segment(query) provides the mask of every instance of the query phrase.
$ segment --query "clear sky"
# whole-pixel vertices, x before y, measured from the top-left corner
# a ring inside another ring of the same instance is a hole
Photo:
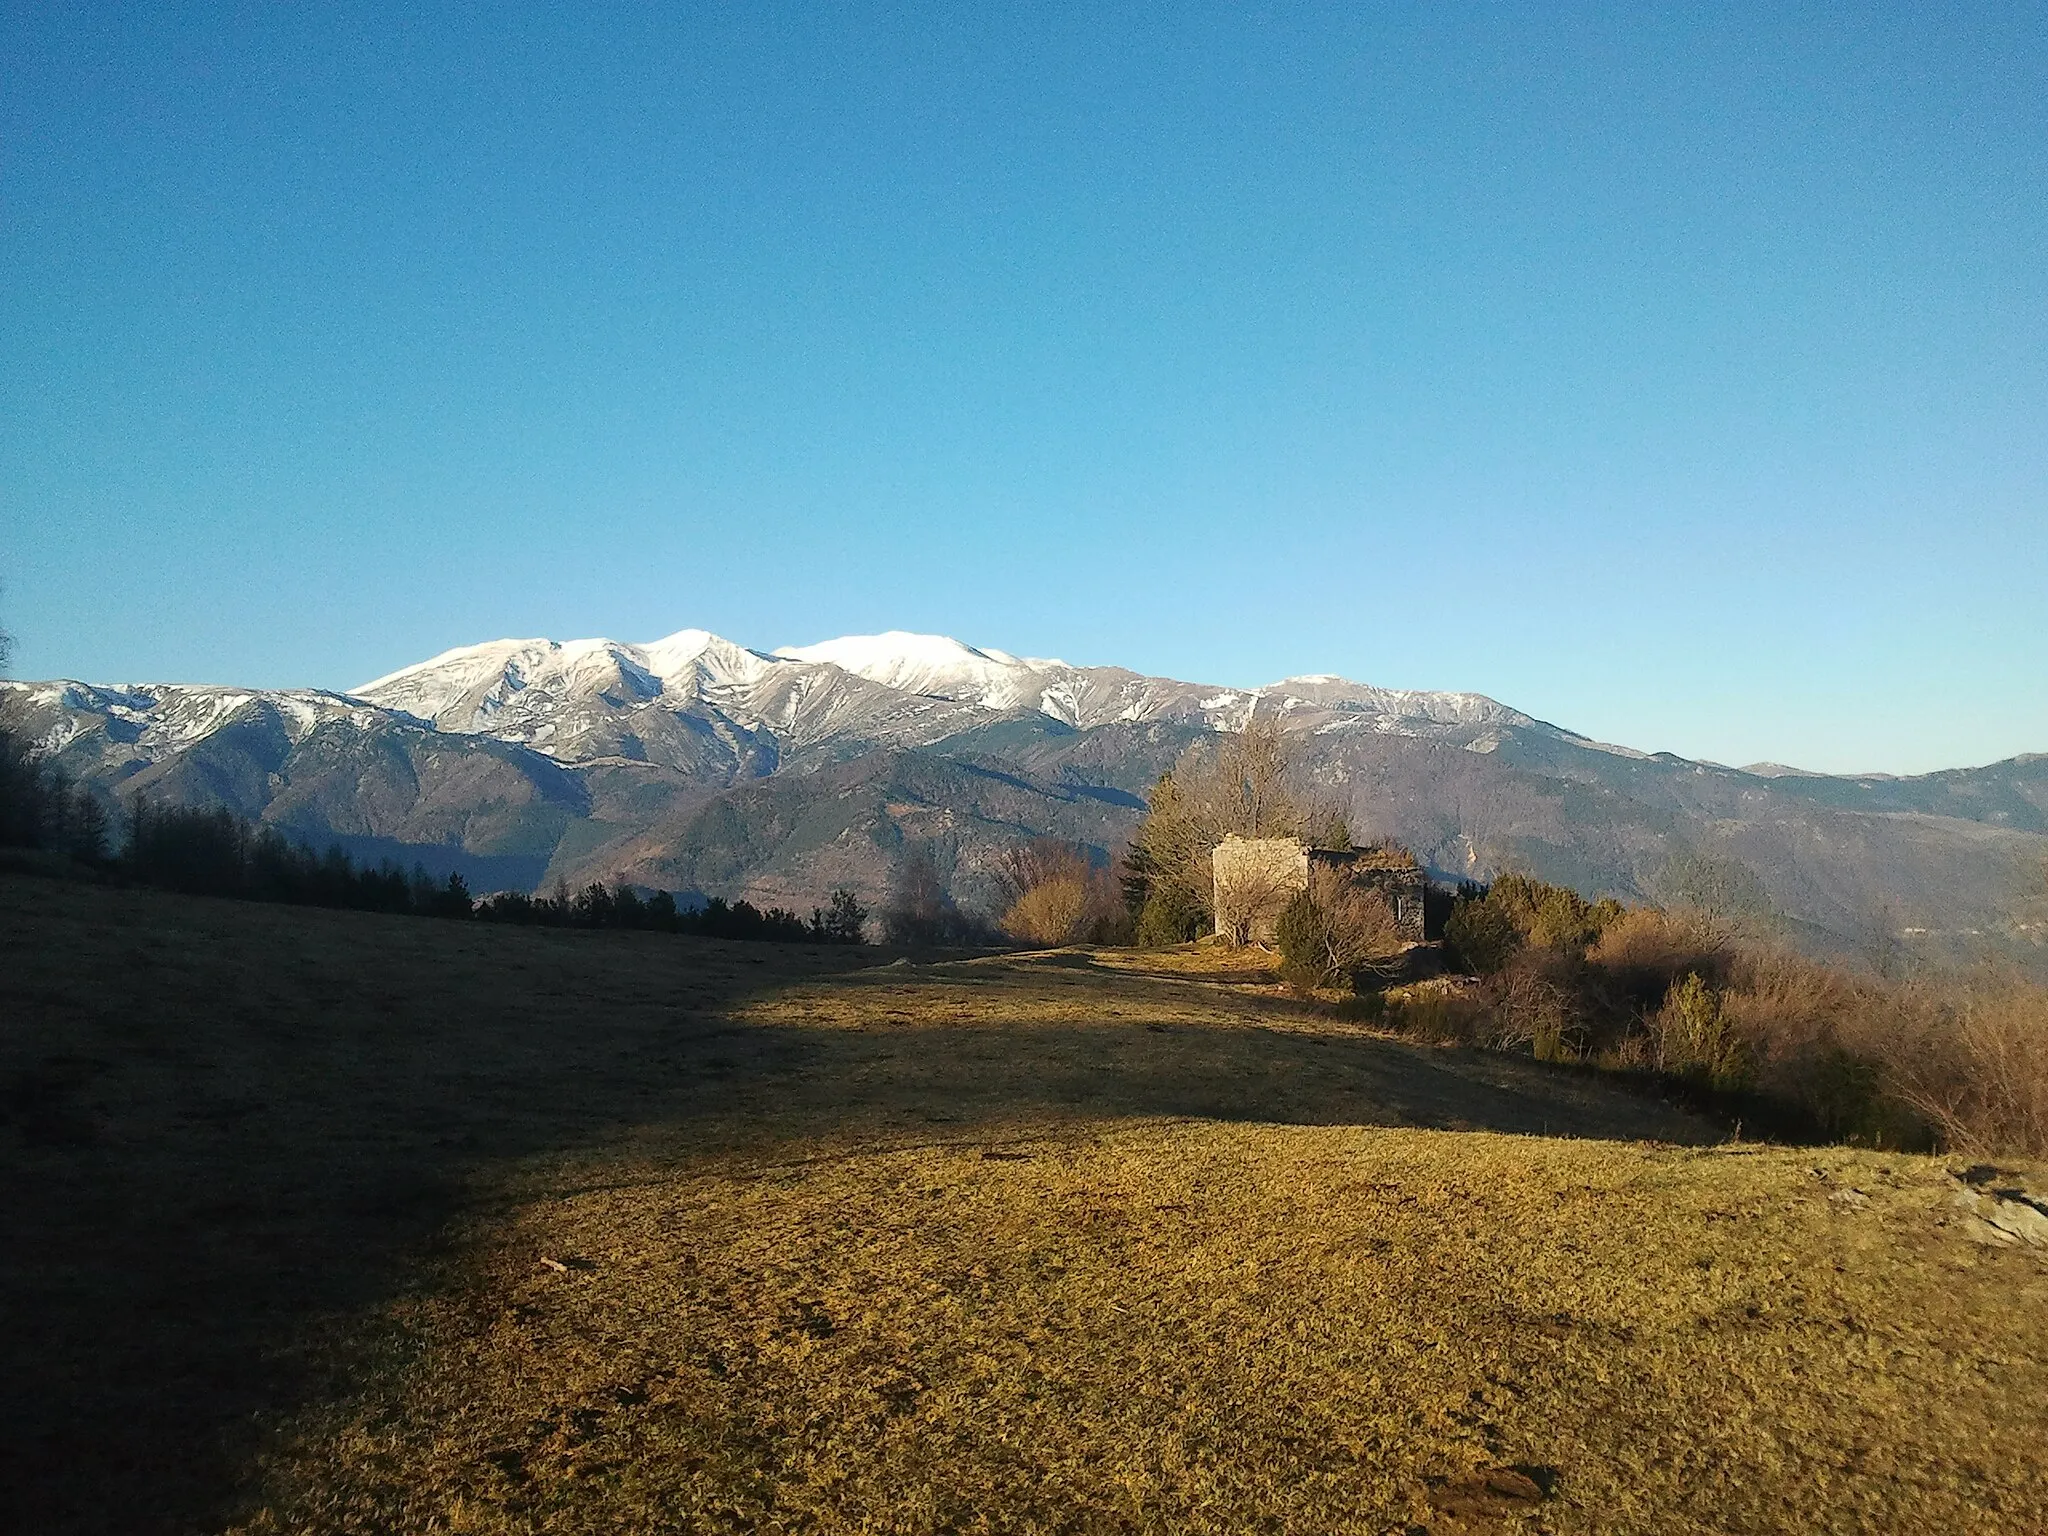
[[[1600,738],[1720,760],[1911,772],[2048,749],[2048,5],[1465,5],[75,5],[7,0],[0,65],[0,623],[17,635],[16,675],[345,687],[448,647],[505,635],[651,637],[697,625],[760,648],[890,628],[1236,686],[1307,671],[1482,693]]]

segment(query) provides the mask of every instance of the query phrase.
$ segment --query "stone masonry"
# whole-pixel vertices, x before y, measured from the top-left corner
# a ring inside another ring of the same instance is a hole
[[[1427,876],[1419,866],[1389,862],[1385,855],[1369,850],[1337,850],[1310,848],[1294,838],[1248,839],[1230,835],[1212,851],[1213,905],[1216,933],[1245,942],[1272,943],[1279,914],[1296,894],[1307,888],[1312,866],[1340,869],[1347,878],[1384,898],[1404,939],[1420,943],[1424,938],[1424,894]]]

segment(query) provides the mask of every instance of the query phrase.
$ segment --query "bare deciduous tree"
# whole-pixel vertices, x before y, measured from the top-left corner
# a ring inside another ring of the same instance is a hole
[[[1154,788],[1147,815],[1133,840],[1158,884],[1178,887],[1206,909],[1214,902],[1211,853],[1229,834],[1252,839],[1314,836],[1334,841],[1343,822],[1337,808],[1314,794],[1302,780],[1297,742],[1276,719],[1254,715],[1242,730],[1212,744],[1192,746]],[[1229,898],[1234,911],[1273,895],[1247,890],[1244,901]],[[1217,914],[1228,932],[1233,914]]]
[[[929,850],[912,849],[896,872],[882,917],[885,934],[891,943],[919,946],[960,941],[966,927]]]
[[[1295,836],[1302,830],[1304,805],[1292,782],[1297,764],[1294,744],[1276,720],[1252,717],[1242,731],[1226,738],[1217,751],[1214,788],[1214,811],[1223,832],[1250,838]]]
[[[994,874],[1008,895],[1001,926],[1008,935],[1024,942],[1049,946],[1089,941],[1108,942],[1120,937],[1128,919],[1116,879],[1108,870],[1096,868],[1083,847],[1055,839],[1041,838],[1005,850],[996,863]]]

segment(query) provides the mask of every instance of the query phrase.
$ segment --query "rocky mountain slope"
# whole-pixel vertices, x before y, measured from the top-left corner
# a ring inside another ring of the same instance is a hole
[[[0,684],[0,723],[116,803],[138,793],[177,803],[220,804],[314,842],[464,873],[484,888],[607,879],[803,906],[846,884],[877,900],[908,846],[933,852],[966,902],[989,899],[993,858],[1017,839],[1050,833],[1114,853],[1142,813],[1142,794],[1190,743],[1272,713],[1299,731],[1311,775],[1347,804],[1360,835],[1400,837],[1444,875],[1481,877],[1515,866],[1595,892],[1653,896],[1704,865],[1824,944],[1855,946],[1905,937],[1939,947],[2029,940],[2024,893],[2048,861],[2048,756],[1909,778],[1819,776],[1768,767],[1741,770],[1599,744],[1478,695],[1393,691],[1323,675],[1243,691],[976,649],[946,638],[890,633],[764,653],[691,629],[654,642],[506,640],[455,650],[343,693],[165,685]]]

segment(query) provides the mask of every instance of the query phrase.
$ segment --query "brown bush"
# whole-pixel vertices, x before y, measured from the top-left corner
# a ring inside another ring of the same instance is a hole
[[[1089,897],[1086,880],[1060,875],[1035,884],[1018,897],[1005,914],[1001,924],[1006,933],[1022,942],[1048,947],[1077,942],[1085,936]]]
[[[1584,1055],[1590,1043],[1591,1004],[1583,960],[1572,950],[1533,945],[1514,954],[1500,972],[1488,980],[1486,994],[1492,1006],[1493,1028],[1488,1043],[1500,1049],[1528,1048],[1539,1060],[1567,1061]]]
[[[2004,975],[1925,977],[1906,984],[1860,975],[1751,941],[1730,949],[1724,987],[1714,994],[1719,1048],[1745,1063],[1739,1082],[1801,1108],[1828,1134],[1886,1145],[1938,1144],[1972,1155],[2048,1155],[2048,990]]]
[[[1982,975],[1940,992],[1924,983],[1906,989],[1894,1011],[1895,1023],[1882,1060],[1888,1088],[1902,1102],[1927,1119],[1947,1146],[1976,1155],[2048,1155],[2048,990],[2005,976]]]
[[[1896,1036],[1895,1001],[1873,982],[1775,947],[1752,945],[1728,951],[1718,1003],[1721,1019],[1747,1059],[1747,1085],[1807,1112],[1828,1134],[1890,1144],[1921,1141],[1925,1133],[1915,1117],[1885,1096],[1883,1063]]]
[[[1658,1006],[1676,982],[1691,973],[1710,985],[1724,985],[1735,959],[1735,933],[1727,923],[1697,910],[1629,909],[1607,924],[1587,951],[1586,960],[1599,971],[1609,993],[1619,1003],[1646,1012]]]
[[[1694,909],[1613,909],[1525,877],[1506,876],[1482,900],[1461,900],[1446,938],[1484,953],[1488,974],[1478,1001],[1429,996],[1397,1000],[1388,1016],[1416,1038],[1476,1043],[1553,1059],[1590,1059],[1609,1069],[1671,1073],[1723,1092],[1756,1094],[1835,1138],[1902,1147],[1938,1144],[1973,1156],[2048,1155],[2048,989],[2009,975],[1926,977],[1906,983],[1809,960],[1765,939],[1750,925]]]
[[[996,868],[997,877],[1012,894],[1000,924],[1005,933],[1020,942],[1047,947],[1083,942],[1112,943],[1128,938],[1129,917],[1118,881],[1110,871],[1094,867],[1083,847],[1053,839],[1038,839],[1005,851]]]

